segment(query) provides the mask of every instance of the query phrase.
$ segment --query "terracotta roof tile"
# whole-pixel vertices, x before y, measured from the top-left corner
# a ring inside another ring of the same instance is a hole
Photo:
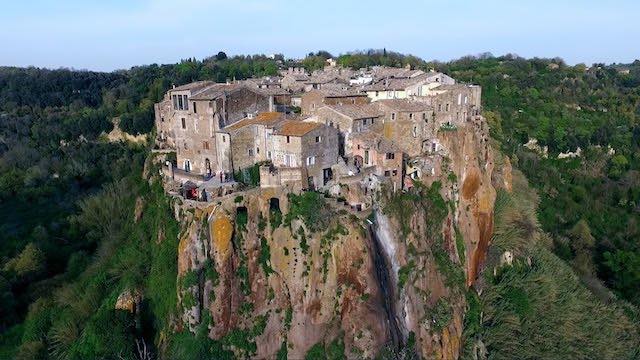
[[[225,130],[229,131],[233,131],[251,125],[263,125],[267,127],[273,127],[285,119],[285,114],[277,112],[264,112],[259,114],[253,118],[246,118],[226,127]]]
[[[293,120],[286,120],[278,126],[277,133],[280,135],[284,135],[300,137],[323,125],[315,122],[305,122]]]

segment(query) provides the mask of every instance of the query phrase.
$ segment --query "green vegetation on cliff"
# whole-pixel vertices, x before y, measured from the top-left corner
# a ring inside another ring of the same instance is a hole
[[[515,173],[513,194],[499,190],[495,211],[495,231],[487,262],[487,269],[481,282],[483,290],[480,299],[483,313],[478,317],[478,306],[472,296],[465,326],[465,345],[463,357],[470,360],[479,339],[486,347],[491,359],[575,359],[634,359],[640,356],[640,334],[637,326],[638,316],[632,306],[623,302],[603,303],[591,292],[585,288],[570,266],[550,251],[551,243],[548,236],[541,230],[536,218],[536,197],[522,176]],[[510,251],[514,256],[512,264],[504,263],[501,258],[504,251]]]
[[[172,84],[276,74],[276,60],[260,56],[228,58],[220,54],[201,61],[189,59],[174,65],[150,65],[112,73],[63,70],[0,68],[0,358],[39,359],[138,358],[138,345],[144,343],[150,352],[176,359],[233,358],[232,347],[246,355],[255,353],[254,337],[264,326],[258,317],[254,326],[235,330],[219,341],[208,340],[206,318],[194,334],[177,328],[176,264],[179,226],[173,218],[171,206],[158,183],[140,179],[148,148],[104,141],[99,135],[112,129],[111,119],[119,116],[122,129],[132,134],[152,131],[152,106]],[[481,339],[491,359],[526,358],[638,358],[638,306],[640,302],[640,113],[640,62],[628,65],[629,74],[618,73],[618,66],[568,66],[558,59],[523,59],[512,55],[469,57],[447,63],[428,63],[415,57],[384,51],[341,55],[337,61],[344,66],[403,65],[441,70],[457,79],[483,85],[483,110],[497,145],[528,178],[538,197],[519,182],[511,195],[500,191],[496,207],[496,232],[487,262],[482,295],[467,294],[468,311],[465,317],[465,357]],[[332,217],[319,194],[307,193],[291,196],[289,214],[272,210],[268,219],[273,227],[299,218],[310,231],[325,231]],[[427,202],[432,218],[425,230],[433,234],[448,206],[428,188],[402,195],[389,207],[401,224],[412,215],[416,203]],[[461,283],[457,267],[434,239],[431,249],[440,272],[446,275],[449,285]],[[136,306],[136,315],[115,308],[121,293],[136,301],[137,290],[142,296]],[[344,354],[344,342],[337,340],[328,346],[318,345],[311,354]],[[448,323],[449,309],[441,302],[431,310],[432,319],[441,324]],[[330,54],[320,51],[302,62],[309,70],[321,66]],[[491,272],[505,250],[514,252],[514,263]],[[532,137],[549,150],[548,156],[522,147]],[[401,271],[402,285],[409,284],[415,271],[410,261]],[[261,243],[261,267],[268,273],[270,249]],[[557,153],[578,149],[582,150],[580,158],[557,160]],[[238,272],[245,284],[250,275],[245,264]],[[299,247],[309,250],[303,228]],[[236,220],[241,231],[248,220],[242,215]],[[205,270],[205,277],[215,282],[218,274]],[[287,342],[283,342],[279,356],[287,356]],[[456,236],[456,246],[462,261],[461,239]],[[288,308],[284,316],[290,324],[293,310]],[[404,236],[414,229],[403,224]]]

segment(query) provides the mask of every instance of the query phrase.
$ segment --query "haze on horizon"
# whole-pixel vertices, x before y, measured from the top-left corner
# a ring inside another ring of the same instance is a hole
[[[326,50],[335,55],[359,49],[382,48],[415,55],[427,60],[445,61],[471,54],[490,52],[496,55],[513,53],[526,57],[560,57],[569,63],[629,63],[640,57],[635,41],[640,35],[637,18],[640,13],[640,2],[629,0],[611,2],[567,0],[562,2],[547,0],[517,2],[492,0],[482,1],[461,0],[454,3],[428,0],[409,4],[375,0],[361,3],[330,0],[318,3],[289,0],[243,1],[201,0],[115,0],[107,2],[28,0],[3,4],[0,20],[0,40],[5,48],[0,54],[0,66],[33,66],[53,68],[65,67],[106,71],[153,63],[173,63],[188,57],[203,58],[224,50],[228,55],[282,53],[287,57],[302,57],[311,51]]]

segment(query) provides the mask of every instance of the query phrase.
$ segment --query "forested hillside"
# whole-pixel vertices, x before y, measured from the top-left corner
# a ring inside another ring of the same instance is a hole
[[[173,347],[195,349],[193,354],[178,352],[181,358],[194,358],[199,346],[211,346],[205,341],[176,337],[167,332],[176,308],[176,260],[178,227],[159,182],[146,182],[141,175],[150,151],[144,146],[109,142],[100,135],[112,129],[112,119],[118,117],[122,128],[132,134],[149,133],[153,126],[153,105],[171,85],[204,79],[222,81],[277,73],[277,61],[263,56],[231,57],[222,53],[202,61],[186,60],[174,65],[149,65],[106,74],[86,71],[0,68],[0,358],[43,359],[132,358],[143,343],[155,354]],[[513,195],[499,193],[494,253],[488,262],[495,261],[499,250],[513,250],[524,259],[532,258],[536,266],[529,271],[525,266],[486,277],[487,291],[473,303],[465,325],[465,336],[485,340],[491,358],[540,358],[552,351],[560,358],[601,356],[608,359],[638,343],[638,309],[640,299],[640,62],[628,65],[567,66],[559,59],[524,59],[514,56],[465,58],[443,64],[383,51],[341,55],[337,61],[344,66],[405,65],[446,72],[457,79],[482,85],[484,113],[490,124],[494,143],[525,177],[517,177]],[[114,310],[118,295],[131,287],[145,290],[142,320]],[[301,63],[309,69],[318,68],[330,54],[318,51]],[[548,152],[527,149],[523,145],[534,137]],[[559,153],[579,149],[583,150],[578,158],[557,159]]]
[[[148,228],[171,221],[161,189],[147,185],[141,179],[143,165],[148,153],[147,147],[107,142],[101,135],[113,128],[112,119],[119,116],[121,129],[133,134],[151,132],[153,125],[153,106],[170,86],[201,79],[222,80],[277,73],[276,61],[263,56],[227,58],[223,52],[204,61],[186,60],[174,65],[150,65],[112,73],[98,73],[89,71],[0,68],[0,358],[57,358],[90,358],[128,353],[136,338],[150,338],[152,343],[156,335],[154,319],[168,319],[168,309],[175,305],[175,243],[166,242],[168,249],[157,249],[152,245]],[[138,284],[148,280],[148,293],[163,292],[157,297],[165,306],[153,304],[148,327],[126,322],[131,319],[119,318],[113,309],[115,298],[126,285]],[[135,199],[150,196],[150,201],[144,203],[145,216],[133,225]],[[176,240],[176,233],[167,228],[163,236]],[[169,267],[168,274],[158,267]]]

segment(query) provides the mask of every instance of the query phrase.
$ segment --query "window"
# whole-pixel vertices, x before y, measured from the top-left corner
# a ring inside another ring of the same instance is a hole
[[[393,113],[391,115],[391,120],[395,120],[396,119],[396,115],[397,114]]]
[[[187,144],[186,140],[185,142],[184,140],[183,145],[184,150],[187,150],[188,149]]]
[[[384,176],[389,177],[390,176],[390,172],[391,171],[387,170],[384,172]]]
[[[222,136],[222,139],[223,143],[226,143],[226,138],[223,134]]]
[[[178,97],[178,108],[179,110],[183,110],[184,106],[183,105],[183,97],[184,96],[180,95]]]
[[[253,149],[248,149],[248,154],[249,156],[253,156]]]
[[[290,136],[286,136],[286,142],[289,143],[290,143]]]
[[[464,97],[464,104],[467,104],[468,102],[468,97],[466,94]]]
[[[442,104],[438,104],[437,108],[440,113],[442,110]]]
[[[312,157],[307,157],[306,162],[307,166],[310,166],[315,164],[315,156],[310,156]]]
[[[161,116],[161,122],[164,122],[165,121],[163,116],[162,118]]]
[[[391,160],[395,158],[395,153],[386,153],[386,158],[387,160]]]
[[[413,113],[410,113],[409,115],[409,119],[412,120],[413,118]]]
[[[352,99],[352,104],[355,104],[356,103],[355,99]]]
[[[374,124],[375,123],[375,119],[371,118],[373,119],[370,119],[371,124]]]
[[[329,124],[330,127],[334,127],[334,124],[332,120]]]
[[[193,112],[196,113],[197,113],[197,107],[195,102],[193,102]]]
[[[174,110],[177,110],[178,108],[177,95],[172,95],[173,105]]]
[[[459,92],[458,97],[457,104],[460,105],[462,104],[462,94],[460,93]]]
[[[202,146],[204,150],[209,150],[209,145],[207,141],[203,141],[203,146]]]
[[[260,152],[260,150],[258,146],[256,149],[256,154],[259,154]]]
[[[378,97],[379,95],[379,91],[375,91],[375,97]]]
[[[426,121],[427,120],[426,113],[422,113],[422,119]]]
[[[181,121],[182,129],[186,129],[186,122],[185,118],[181,118]]]
[[[414,126],[412,131],[414,139],[416,136],[417,138],[417,128],[418,127]]]
[[[183,95],[183,98],[184,110],[189,110],[188,102],[187,97],[187,95]]]
[[[318,143],[320,143],[322,141],[322,137],[320,136],[316,136],[315,138],[315,142]]]
[[[271,151],[268,151],[267,155],[268,159],[271,159],[272,158]]]
[[[448,102],[446,105],[446,110],[444,111],[449,112],[450,110],[450,105]]]
[[[393,176],[396,176],[397,174],[397,170],[393,170],[392,173]]]

